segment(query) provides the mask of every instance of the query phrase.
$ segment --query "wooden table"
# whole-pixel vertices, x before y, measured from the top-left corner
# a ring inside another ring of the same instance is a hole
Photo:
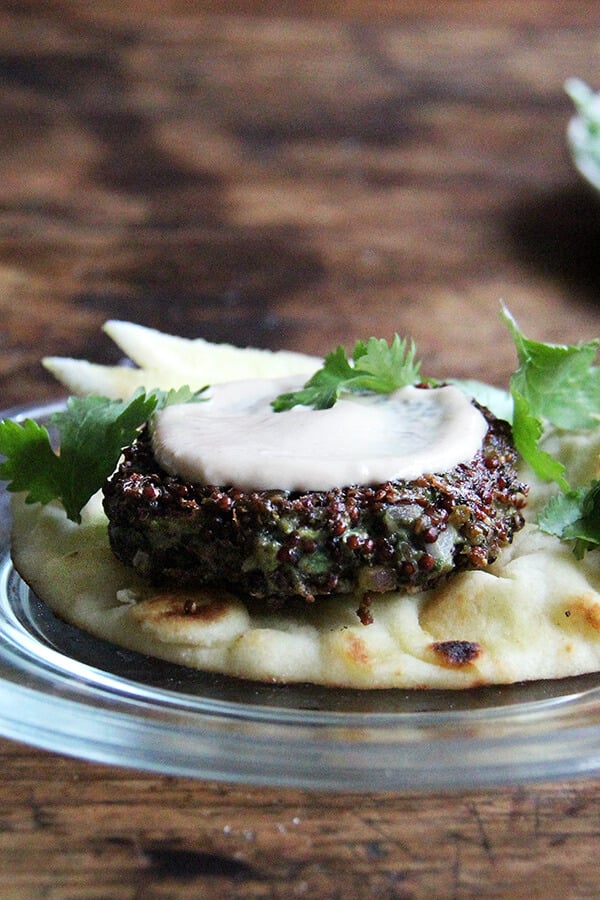
[[[0,6],[0,395],[2,407],[57,397],[60,391],[38,364],[43,354],[61,354],[114,363],[119,354],[99,332],[106,318],[120,318],[212,340],[319,353],[370,334],[389,337],[394,330],[415,336],[429,372],[480,377],[503,384],[515,363],[511,344],[497,314],[502,298],[531,335],[561,342],[600,334],[600,207],[573,171],[563,136],[571,108],[562,86],[574,74],[599,87],[600,6],[593,2],[415,2],[299,0],[295,3],[173,0],[4,2]],[[3,740],[0,744],[0,896],[8,898],[260,897],[593,896],[600,871],[600,780],[519,786],[436,795],[335,794],[229,785],[153,775],[77,761]]]

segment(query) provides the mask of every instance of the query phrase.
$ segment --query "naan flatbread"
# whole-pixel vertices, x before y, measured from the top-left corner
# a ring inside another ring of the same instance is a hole
[[[434,590],[409,596],[394,592],[376,597],[370,608],[374,623],[365,626],[357,619],[358,596],[337,597],[285,612],[263,611],[246,598],[223,591],[156,590],[115,559],[109,548],[100,493],[84,509],[81,526],[68,521],[60,505],[26,505],[21,496],[14,497],[13,558],[18,571],[36,593],[59,617],[101,638],[154,657],[211,672],[267,682],[303,682],[360,689],[395,688],[462,688],[577,675],[600,669],[600,553],[590,553],[579,563],[568,546],[536,529],[533,517],[550,489],[523,475],[532,485],[529,522],[489,570],[461,573]],[[230,348],[222,356],[209,344],[203,363],[190,349],[194,378],[182,378],[181,353],[170,356],[159,349],[171,339],[145,329],[142,351],[129,341],[126,351],[142,368],[128,370],[127,382],[117,383],[114,368],[93,367],[93,392],[126,397],[138,384],[148,387],[147,372],[155,376],[152,386],[200,385],[226,380],[234,361],[236,377],[315,371],[315,359],[304,356],[304,370],[297,354],[265,355]],[[553,436],[554,449],[561,452],[573,485],[599,476],[600,430],[586,436]],[[52,360],[52,370],[74,390],[90,390],[89,363],[78,366],[87,376],[73,379],[71,361]],[[119,324],[115,333],[131,338],[130,326]]]

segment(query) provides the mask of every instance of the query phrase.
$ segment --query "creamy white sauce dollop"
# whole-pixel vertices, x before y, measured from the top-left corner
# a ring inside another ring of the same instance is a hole
[[[330,409],[320,410],[299,406],[287,412],[274,413],[270,403],[278,394],[300,388],[305,378],[276,378],[211,385],[206,402],[170,406],[156,414],[152,428],[153,450],[158,461],[167,471],[190,481],[222,486],[231,485],[247,490],[322,490],[354,484],[370,485],[398,479],[412,479],[426,473],[440,473],[472,459],[482,444],[488,426],[485,419],[460,390],[452,386],[430,389],[405,387],[389,395],[345,395]]]

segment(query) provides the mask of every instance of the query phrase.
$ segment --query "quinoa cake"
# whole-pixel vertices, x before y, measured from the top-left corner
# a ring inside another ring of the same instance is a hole
[[[516,455],[510,441],[510,427],[485,411],[489,426],[481,449],[471,461],[437,475],[427,474],[413,480],[389,481],[380,485],[340,487],[326,491],[244,490],[234,487],[194,484],[163,470],[153,454],[148,428],[124,454],[122,463],[103,488],[110,544],[117,557],[154,583],[196,587],[213,586],[234,589],[278,608],[295,599],[312,602],[319,597],[357,592],[363,595],[400,590],[412,592],[429,589],[457,570],[487,568],[523,525],[522,511],[527,490],[516,474]]]

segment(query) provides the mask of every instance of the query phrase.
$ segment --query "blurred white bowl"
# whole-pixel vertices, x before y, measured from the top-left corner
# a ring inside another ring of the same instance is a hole
[[[576,78],[570,78],[565,83],[565,89],[573,101],[577,111],[568,124],[567,133],[567,139],[572,158],[576,167],[580,173],[595,189],[600,190],[600,93],[594,93],[588,85]]]

